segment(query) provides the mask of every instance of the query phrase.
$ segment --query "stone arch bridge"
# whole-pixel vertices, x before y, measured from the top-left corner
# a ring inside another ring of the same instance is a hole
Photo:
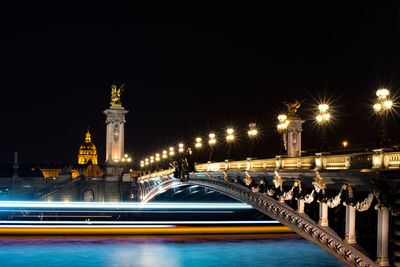
[[[277,156],[271,159],[250,159],[243,161],[210,162],[205,164],[197,164],[194,172],[180,179],[173,175],[174,169],[157,172],[138,178],[138,195],[141,201],[146,202],[169,189],[186,185],[195,185],[219,192],[237,200],[251,205],[256,209],[287,226],[297,233],[315,244],[349,266],[388,266],[392,263],[398,267],[400,262],[397,257],[400,253],[400,234],[396,228],[400,223],[396,199],[399,194],[400,152],[385,152],[378,150],[372,152],[343,155],[330,155],[316,154],[316,156],[291,158]]]

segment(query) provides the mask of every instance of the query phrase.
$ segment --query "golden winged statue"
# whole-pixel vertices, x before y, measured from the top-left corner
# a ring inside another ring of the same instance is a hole
[[[293,102],[284,102],[284,103],[287,107],[288,111],[288,115],[295,115],[297,111],[297,109],[299,109],[301,105],[301,104],[297,99]]]
[[[118,88],[118,90],[116,85],[111,85],[111,101],[110,103],[111,107],[122,107],[121,100],[120,101],[121,94],[123,91],[125,84],[123,84]]]

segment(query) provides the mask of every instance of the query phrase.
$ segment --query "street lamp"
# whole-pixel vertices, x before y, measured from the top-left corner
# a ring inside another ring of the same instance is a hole
[[[147,172],[149,168],[148,169],[149,163],[149,159],[147,158],[145,158],[145,162],[146,170]]]
[[[287,129],[290,122],[285,114],[282,114],[278,116],[278,118],[279,124],[278,122],[277,129],[278,131],[281,135],[279,151],[279,154],[284,155],[282,154],[285,154],[286,147],[285,149],[286,144],[285,141],[286,139]]]
[[[202,139],[201,137],[197,137],[196,139],[195,137],[195,147],[197,151],[196,152],[194,159],[195,162],[198,162],[199,161],[200,151],[202,147]]]
[[[181,142],[178,146],[178,151],[179,153],[183,153],[184,151],[184,144],[182,143]]]
[[[160,154],[158,153],[156,153],[155,156],[156,167],[156,171],[160,170],[159,169]]]
[[[198,137],[194,140],[196,141],[195,144],[195,148],[200,149],[202,146],[202,138]]]
[[[342,141],[342,145],[344,149],[345,148],[349,145],[349,142],[346,140]]]
[[[326,130],[327,124],[331,118],[331,114],[329,112],[329,105],[327,104],[319,104],[318,107],[318,112],[316,116],[316,120],[319,125],[320,125],[322,133],[319,148],[319,152],[327,152],[328,150],[327,142],[326,137]]]
[[[170,147],[169,149],[169,153],[170,157],[173,157],[175,155],[174,148],[175,147]]]
[[[162,158],[165,159],[168,157],[167,150],[163,150],[162,153]]]
[[[214,133],[210,133],[209,136],[209,140],[208,142],[210,147],[209,160],[210,161],[212,161],[212,156],[215,144],[216,144],[216,135]]]
[[[253,152],[254,148],[254,144],[256,136],[257,136],[258,132],[256,128],[256,123],[250,123],[249,126],[248,134],[250,141],[249,153],[249,157],[252,157]]]
[[[129,162],[128,163],[132,161],[132,160],[131,156],[130,158],[128,154],[124,154],[124,155],[121,159],[121,161],[125,163],[125,162]]]
[[[145,167],[145,163],[143,159],[141,162],[140,160],[140,167],[143,168]]]
[[[386,122],[388,111],[392,108],[393,102],[388,98],[390,94],[389,90],[383,88],[376,91],[377,101],[373,106],[374,110],[379,117],[380,119],[380,127],[378,137],[378,146],[380,147],[384,147],[388,145],[386,134]]]
[[[226,139],[228,145],[227,158],[228,160],[231,157],[232,143],[233,142],[235,138],[234,134],[234,130],[232,128],[228,128],[226,132],[227,132]]]

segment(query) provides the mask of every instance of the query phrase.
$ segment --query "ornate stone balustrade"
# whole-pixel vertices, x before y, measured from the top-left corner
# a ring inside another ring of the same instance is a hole
[[[138,181],[142,181],[153,178],[161,177],[166,176],[173,173],[174,171],[174,169],[167,169],[162,171],[156,172],[142,176],[138,178]]]
[[[373,152],[358,153],[343,155],[326,155],[322,153],[318,153],[314,156],[300,157],[290,158],[278,156],[272,159],[251,159],[239,161],[211,162],[196,165],[196,171],[201,172],[240,171],[259,171],[263,170],[270,171],[278,170],[282,171],[305,170],[337,170],[360,169],[400,169],[400,152],[384,152],[381,150],[376,150]]]

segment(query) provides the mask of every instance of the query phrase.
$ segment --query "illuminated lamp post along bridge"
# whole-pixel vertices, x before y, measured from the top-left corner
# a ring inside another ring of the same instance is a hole
[[[158,153],[155,154],[156,169],[158,172],[159,170],[159,166],[160,158],[160,154]]]
[[[285,114],[282,114],[278,116],[278,120],[279,122],[277,126],[277,129],[280,134],[281,134],[280,143],[279,154],[282,155],[286,153],[286,149],[287,145],[286,143],[287,129],[290,122]]]
[[[329,105],[327,104],[319,104],[318,107],[318,112],[316,118],[317,123],[320,125],[321,129],[321,136],[319,148],[319,152],[327,152],[328,150],[327,140],[326,135],[326,131],[327,125],[331,117],[331,115],[329,112]]]
[[[122,174],[125,174],[126,171],[130,169],[132,161],[132,159],[129,155],[125,153],[122,157],[121,155],[121,164]]]
[[[227,132],[226,139],[228,147],[227,154],[227,159],[230,159],[231,156],[232,144],[235,138],[234,134],[234,130],[232,128],[228,128],[226,132]]]
[[[149,163],[150,165],[149,160],[148,158],[145,158],[144,164],[146,172],[147,171],[149,171]]]
[[[390,93],[389,90],[383,88],[376,91],[377,101],[373,106],[375,113],[379,116],[380,122],[380,124],[378,136],[378,146],[381,148],[386,147],[388,144],[386,133],[386,125],[388,112],[392,107],[393,103],[389,98]]]
[[[183,153],[184,151],[184,145],[185,144],[182,143],[178,144],[178,151],[179,153]]]
[[[201,137],[197,137],[195,140],[195,148],[196,150],[195,161],[196,163],[199,159],[200,151],[202,147],[202,139]]]
[[[214,147],[215,146],[217,141],[216,139],[216,135],[214,133],[210,133],[209,136],[209,140],[208,142],[210,147],[209,158],[209,159],[207,160],[212,161],[212,158]]]
[[[249,126],[248,135],[250,140],[249,155],[250,158],[253,157],[254,149],[255,139],[258,134],[258,131],[256,127],[256,123],[250,123]]]
[[[169,156],[172,157],[175,155],[174,148],[175,147],[169,147]]]

